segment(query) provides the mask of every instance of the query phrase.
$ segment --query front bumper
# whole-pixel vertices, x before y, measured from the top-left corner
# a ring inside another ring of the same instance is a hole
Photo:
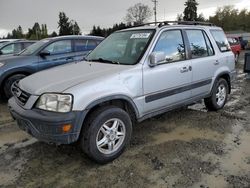
[[[50,143],[63,144],[69,144],[77,141],[80,135],[81,129],[86,113],[85,111],[75,111],[67,113],[62,113],[50,112],[37,109],[28,110],[24,109],[17,103],[13,97],[9,100],[8,104],[11,114],[17,121],[18,126],[23,130],[27,132],[39,140]],[[62,126],[69,124],[73,126],[70,131],[66,133],[63,133]]]

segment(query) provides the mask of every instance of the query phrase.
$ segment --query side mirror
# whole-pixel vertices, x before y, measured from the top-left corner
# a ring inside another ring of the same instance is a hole
[[[3,53],[0,49],[0,55],[3,55]]]
[[[150,61],[149,66],[152,67],[153,67],[161,63],[165,62],[166,59],[165,54],[164,52],[155,52],[151,53],[149,57]]]
[[[39,55],[43,58],[50,55],[50,52],[46,50],[44,50],[40,52]]]

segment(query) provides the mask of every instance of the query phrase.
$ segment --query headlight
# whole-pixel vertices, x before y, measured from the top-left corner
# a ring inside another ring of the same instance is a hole
[[[72,107],[72,101],[73,103],[72,96],[73,95],[65,94],[43,94],[39,99],[36,105],[37,108],[44,110],[58,112],[70,112]]]
[[[4,63],[0,62],[0,67],[4,66]]]

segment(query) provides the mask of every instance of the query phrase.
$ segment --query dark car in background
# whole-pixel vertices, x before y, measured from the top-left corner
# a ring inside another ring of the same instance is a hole
[[[35,43],[37,41],[21,40],[17,40],[13,41],[4,43],[0,46],[0,57],[4,56],[5,55],[11,55],[16,54],[27,48],[29,46]]]
[[[20,53],[13,56],[11,56],[0,58],[0,88],[1,96],[6,96],[4,97],[9,98],[12,96],[11,87],[13,83],[18,81],[29,75],[42,70],[61,65],[69,63],[76,62],[83,60],[85,56],[97,46],[103,39],[102,37],[88,36],[59,36],[61,37],[50,38],[44,39],[35,43],[24,50]]]
[[[238,62],[238,60],[241,50],[241,45],[240,41],[238,37],[227,37],[228,41],[233,52],[235,56],[235,62]]]

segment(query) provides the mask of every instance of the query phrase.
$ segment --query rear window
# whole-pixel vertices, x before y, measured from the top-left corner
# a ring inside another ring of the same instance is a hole
[[[217,45],[221,52],[226,52],[231,50],[230,47],[230,46],[226,37],[223,31],[221,30],[211,30],[211,33],[216,42]]]

